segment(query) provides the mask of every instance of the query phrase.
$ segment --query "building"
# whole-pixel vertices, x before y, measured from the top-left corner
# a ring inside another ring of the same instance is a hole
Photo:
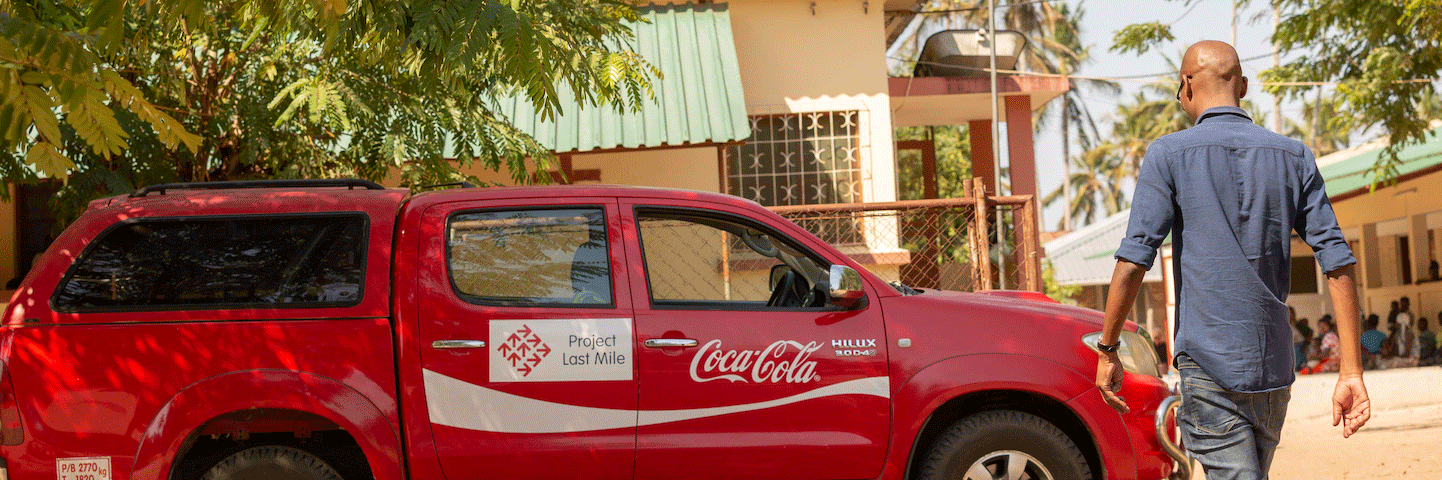
[[[1060,285],[1081,287],[1082,291],[1073,297],[1079,306],[1104,311],[1116,262],[1114,255],[1125,235],[1130,210],[1124,210],[1079,229],[1067,233],[1044,244],[1044,249],[1053,269],[1054,280]],[[1168,241],[1159,252],[1153,268],[1147,271],[1143,278],[1143,284],[1129,319],[1138,323],[1152,333],[1157,341],[1168,336],[1164,333],[1171,331],[1169,321],[1174,315],[1171,301],[1173,287],[1164,273],[1170,270],[1170,245]]]
[[[1385,320],[1391,302],[1405,296],[1409,298],[1414,318],[1429,318],[1434,332],[1442,309],[1442,285],[1435,265],[1442,260],[1442,181],[1442,128],[1435,125],[1426,142],[1406,145],[1399,152],[1400,165],[1395,183],[1378,185],[1374,191],[1369,171],[1383,153],[1386,141],[1379,141],[1319,158],[1318,164],[1340,226],[1358,260],[1357,275],[1360,302],[1364,314],[1376,313]],[[1311,249],[1297,241],[1293,247],[1293,293],[1288,303],[1296,309],[1299,317],[1314,321],[1332,308],[1325,286],[1325,279],[1311,256]]]
[[[640,185],[722,192],[745,197],[769,206],[888,202],[896,199],[897,148],[892,127],[970,124],[974,146],[974,172],[996,193],[992,159],[990,81],[983,77],[888,77],[886,50],[925,2],[910,0],[737,0],[725,3],[650,4],[640,7],[646,21],[635,25],[632,48],[663,72],[655,87],[655,101],[633,113],[618,113],[609,108],[585,109],[564,103],[560,117],[543,122],[525,101],[500,99],[503,113],[557,154],[559,164],[551,177],[568,182]],[[1035,163],[1032,147],[1032,111],[1069,89],[1067,78],[1000,75],[998,109],[1006,126],[1002,144],[1010,159],[1012,194],[1036,194]],[[0,229],[15,227],[19,238],[44,238],[25,216],[23,200],[0,213]],[[0,243],[0,277],[26,271],[30,250]],[[859,254],[885,253],[898,248],[895,238],[863,234],[865,240],[847,251]],[[478,170],[466,172],[500,184],[511,183],[507,174]],[[905,145],[934,159],[929,141]],[[898,269],[897,265],[871,264],[878,269]],[[869,255],[876,260],[895,256]]]

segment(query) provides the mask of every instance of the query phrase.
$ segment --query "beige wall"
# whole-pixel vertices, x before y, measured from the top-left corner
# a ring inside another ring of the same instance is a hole
[[[716,145],[692,148],[661,149],[611,153],[573,155],[573,169],[600,169],[600,183],[687,189],[715,192],[721,191],[721,184],[718,160],[718,151]]]
[[[736,44],[738,60],[749,116],[805,112],[854,110],[860,111],[861,157],[863,176],[863,197],[867,202],[895,201],[895,162],[887,79],[882,1],[873,1],[864,13],[860,0],[816,1],[813,15],[811,1],[742,0],[729,2],[733,34]]]
[[[717,192],[721,191],[721,185],[717,146],[709,145],[690,148],[671,148],[602,153],[572,154],[572,170],[600,170],[600,182],[574,182],[674,188]],[[510,185],[514,184],[508,173],[491,171],[478,164],[473,164],[470,168],[462,169],[462,173],[477,176],[481,181]],[[552,166],[551,170],[559,170],[559,163]]]

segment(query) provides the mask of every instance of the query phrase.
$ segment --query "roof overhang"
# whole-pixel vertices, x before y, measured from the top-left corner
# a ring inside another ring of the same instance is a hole
[[[990,120],[992,113],[990,102],[990,79],[986,77],[893,77],[888,80],[893,123],[896,127],[957,125],[976,120]],[[1070,89],[1070,78],[1020,75],[998,75],[998,96],[1029,96],[1033,112]],[[997,112],[1005,112],[1005,105],[997,105]]]
[[[607,151],[663,147],[721,145],[749,138],[750,132],[728,5],[718,4],[648,5],[637,9],[641,21],[627,24],[635,35],[624,44],[611,47],[636,52],[664,75],[651,80],[656,98],[643,102],[638,111],[626,111],[604,106],[583,106],[577,103],[568,84],[556,85],[561,108],[555,118],[543,118],[527,98],[516,94],[498,98],[500,112],[519,129],[528,133],[539,143],[558,153]]]
[[[1325,187],[1332,202],[1338,202],[1371,192],[1374,178],[1370,173],[1384,153],[1383,149],[1390,143],[1384,140],[1366,143],[1361,148],[1344,150],[1317,159],[1319,170],[1325,181]],[[1442,122],[1433,121],[1431,131],[1424,134],[1424,141],[1406,144],[1398,153],[1397,175],[1393,180],[1399,182],[1417,178],[1442,171]]]
[[[924,2],[916,0],[885,0],[883,5],[886,39],[886,45],[890,46],[895,43],[902,32],[913,20],[917,16],[917,12],[923,7]]]

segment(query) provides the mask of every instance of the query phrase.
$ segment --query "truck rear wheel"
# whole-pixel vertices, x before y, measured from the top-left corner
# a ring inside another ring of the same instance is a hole
[[[287,480],[341,480],[342,478],[332,467],[318,457],[300,449],[284,446],[268,445],[255,447],[240,451],[222,460],[214,466],[203,476],[201,480],[259,480],[264,479]]]
[[[938,438],[922,467],[919,478],[925,480],[980,480],[1013,479],[1041,480],[1074,479],[1087,480],[1093,478],[1086,460],[1073,441],[1054,425],[1034,415],[1010,410],[995,410],[981,413],[960,420]]]

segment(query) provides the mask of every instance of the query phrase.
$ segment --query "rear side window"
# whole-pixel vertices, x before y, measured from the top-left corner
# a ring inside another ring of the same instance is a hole
[[[363,290],[366,218],[359,214],[335,216],[280,217],[236,217],[168,219],[143,219],[121,223],[102,234],[85,252],[57,290],[53,302],[56,310],[165,310],[206,308],[347,306],[358,304]]]
[[[452,215],[448,227],[449,270],[454,289],[467,302],[487,304],[566,306],[613,306],[610,269],[603,210],[599,208],[566,208],[549,210],[477,211]]]

